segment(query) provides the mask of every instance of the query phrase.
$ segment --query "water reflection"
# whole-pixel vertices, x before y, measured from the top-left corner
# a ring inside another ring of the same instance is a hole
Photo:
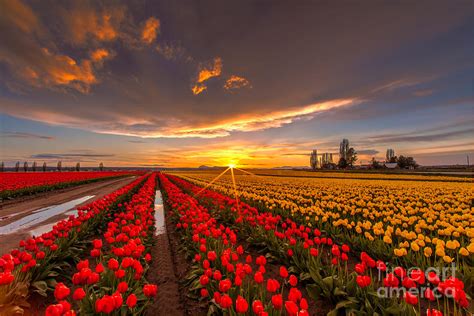
[[[94,195],[89,195],[91,196],[86,196],[73,200],[67,202],[62,204],[50,206],[36,210],[29,215],[21,218],[9,224],[0,227],[0,235],[4,235],[14,233],[20,230],[24,230],[46,221],[52,217],[64,213],[69,210],[78,205],[94,197]],[[56,223],[52,223],[47,225],[51,227]]]
[[[155,221],[156,233],[157,235],[164,234],[166,231],[165,225],[164,214],[163,204],[161,192],[160,190],[157,190],[155,196],[155,202],[154,206],[155,212]]]

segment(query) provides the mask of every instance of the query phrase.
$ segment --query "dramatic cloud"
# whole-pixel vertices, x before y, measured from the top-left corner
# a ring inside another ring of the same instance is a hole
[[[49,34],[30,8],[18,1],[7,1],[3,2],[4,9],[0,14],[0,28],[7,30],[0,49],[0,60],[8,65],[11,72],[18,78],[28,83],[32,86],[41,88],[68,87],[84,93],[88,92],[91,85],[98,82],[91,60],[85,59],[79,61],[65,54],[58,52],[54,45],[48,43]],[[53,47],[49,48],[44,45]]]
[[[18,28],[23,32],[28,33],[32,33],[39,30],[40,27],[38,19],[34,13],[31,8],[24,4],[19,0],[13,0],[9,1],[0,1],[1,15],[1,19],[8,22],[12,24]]]
[[[192,88],[193,94],[197,95],[207,89],[207,87],[204,82],[214,77],[217,77],[221,75],[223,65],[221,57],[216,57],[213,62],[213,65],[204,65],[202,63],[199,67],[199,70],[195,85]]]
[[[105,59],[112,57],[111,52],[110,52],[106,49],[98,49],[91,52],[90,56],[92,61],[95,62],[101,62]]]
[[[194,95],[198,95],[199,94],[207,89],[207,88],[208,87],[203,84],[197,84],[192,87],[192,91]]]
[[[394,5],[374,0],[353,4],[334,2],[308,2],[297,6],[281,1],[277,3],[200,1],[67,1],[44,0],[38,1],[0,0],[0,28],[3,34],[0,49],[0,116],[17,120],[8,130],[37,133],[51,133],[57,137],[54,142],[41,141],[41,152],[55,153],[58,147],[68,150],[76,146],[87,148],[96,144],[98,152],[111,145],[110,153],[121,153],[116,160],[128,165],[142,158],[142,163],[163,163],[155,160],[169,146],[176,147],[169,164],[180,159],[179,154],[187,143],[196,143],[203,148],[216,143],[215,153],[240,138],[272,147],[276,139],[285,138],[288,146],[295,142],[306,142],[290,152],[281,147],[273,154],[262,154],[258,164],[267,159],[278,165],[307,165],[307,156],[292,155],[316,149],[335,153],[340,139],[348,137],[358,150],[368,148],[384,153],[387,146],[405,154],[428,145],[430,140],[438,145],[466,142],[473,121],[452,128],[446,132],[465,130],[464,133],[433,137],[446,131],[417,132],[425,128],[472,117],[472,82],[474,47],[472,38],[474,6],[436,0],[430,1],[429,11],[425,2],[400,2]],[[14,139],[6,138],[5,155],[31,156],[36,138],[24,139],[22,148],[12,145]],[[319,108],[310,106],[321,103],[349,100],[348,105]],[[160,138],[147,140],[147,144],[128,142],[131,138],[119,135]],[[85,133],[69,143],[63,133]],[[233,154],[249,143],[237,142]],[[142,151],[125,152],[123,144]],[[286,160],[276,162],[275,157],[287,153]],[[378,135],[386,135],[392,138],[372,138]],[[193,164],[191,156],[185,165]],[[151,155],[151,148],[160,148]]]
[[[225,84],[224,85],[224,89],[232,91],[233,90],[239,89],[245,87],[251,87],[250,82],[245,78],[234,75],[231,76],[231,77],[227,79]]]
[[[342,100],[336,100],[318,103],[305,106],[292,110],[278,111],[267,113],[250,117],[233,119],[213,125],[191,128],[179,128],[171,130],[169,135],[165,134],[158,136],[163,137],[194,137],[211,138],[227,136],[234,131],[256,131],[279,127],[283,125],[291,123],[296,120],[304,118],[309,119],[318,113],[357,103],[355,99],[344,99]]]
[[[141,37],[143,42],[147,44],[151,44],[156,38],[158,33],[159,33],[160,24],[159,20],[153,17],[150,17],[145,23],[145,24],[141,33]]]
[[[86,2],[74,2],[72,7],[69,9],[64,9],[62,14],[63,22],[66,26],[66,30],[69,34],[68,40],[74,44],[78,45],[82,45],[86,43],[88,39],[105,42],[109,42],[115,40],[119,37],[119,29],[125,18],[125,7],[117,6],[99,9],[92,6],[88,6]]]

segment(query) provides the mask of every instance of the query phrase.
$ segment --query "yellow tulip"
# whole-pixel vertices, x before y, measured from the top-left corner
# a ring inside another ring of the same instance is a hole
[[[388,244],[391,244],[392,243],[392,239],[388,236],[386,234],[383,238],[383,241]]]
[[[420,249],[419,245],[415,242],[412,242],[411,245],[411,249],[416,252],[418,252]]]
[[[469,252],[466,248],[462,247],[461,247],[459,251],[459,254],[463,256],[469,256]]]
[[[430,257],[432,254],[432,249],[429,247],[425,247],[423,252],[424,252],[425,257]]]
[[[444,257],[445,256],[445,252],[444,249],[440,248],[436,248],[436,252],[435,250],[436,255],[440,257]]]

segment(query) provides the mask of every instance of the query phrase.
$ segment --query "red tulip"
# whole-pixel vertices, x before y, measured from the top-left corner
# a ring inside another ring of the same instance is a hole
[[[45,315],[48,316],[61,316],[63,313],[63,309],[64,309],[62,305],[60,304],[53,304],[55,305],[50,305],[46,308]]]
[[[426,289],[424,293],[424,298],[425,298],[431,301],[435,301],[436,299],[434,295],[434,293],[430,288],[426,288]]]
[[[131,308],[135,307],[137,303],[137,299],[136,295],[132,293],[132,294],[129,295],[126,301],[127,306],[130,308]]]
[[[62,300],[67,297],[70,293],[70,290],[64,283],[60,282],[61,283],[57,283],[54,293],[55,297],[58,301],[61,300]]]
[[[108,264],[108,268],[112,270],[117,270],[119,267],[119,263],[116,259],[112,258],[110,260],[109,258]]]
[[[209,261],[212,261],[216,260],[217,256],[215,252],[216,251],[210,251],[207,253],[207,257]]]
[[[310,248],[310,255],[314,257],[317,256],[318,256],[319,252],[318,249],[314,248]]]
[[[259,284],[263,282],[264,281],[264,277],[262,273],[259,271],[257,271],[254,276],[254,278],[255,282]]]
[[[246,300],[241,296],[239,295],[236,300],[236,309],[237,313],[243,314],[247,312],[248,308],[248,304]]]
[[[443,313],[441,311],[434,309],[427,309],[426,314],[426,316],[443,316]]]
[[[117,292],[113,294],[112,293],[112,297],[114,301],[114,303],[115,309],[116,309],[120,308],[123,303],[123,298],[121,294]]]
[[[108,314],[110,314],[115,308],[115,303],[114,299],[111,296],[107,295],[102,296],[104,297],[96,299],[95,308],[96,312],[100,313],[101,312]]]
[[[202,275],[200,278],[200,284],[204,286],[208,284],[209,283],[209,279],[206,275]]]
[[[279,310],[282,308],[283,304],[283,299],[281,294],[276,294],[278,295],[273,295],[271,299],[272,303],[274,309]]]
[[[93,243],[93,247],[97,249],[101,248],[103,244],[101,239],[94,239],[92,243]]]
[[[143,286],[143,291],[144,295],[148,297],[152,297],[156,296],[158,288],[157,289],[157,285],[153,284],[147,284]]]
[[[418,298],[417,296],[412,294],[408,291],[406,291],[404,295],[405,301],[409,304],[414,305],[418,304]]]
[[[297,315],[299,311],[299,307],[298,306],[295,302],[291,301],[286,301],[285,304],[285,308],[289,316],[295,316]]]
[[[227,309],[231,307],[233,304],[232,298],[226,294],[224,296],[223,294],[221,298],[220,299],[220,305],[223,309]]]
[[[124,281],[123,281],[118,284],[117,289],[120,293],[125,293],[128,289],[128,284]]]
[[[79,301],[83,299],[86,295],[86,294],[83,288],[78,288],[74,291],[73,295],[73,299]]]
[[[356,279],[357,284],[362,288],[369,286],[371,282],[371,280],[370,276],[366,276],[358,275]]]
[[[257,315],[261,315],[259,314],[264,311],[264,307],[261,301],[259,300],[255,300],[252,304],[252,308],[253,312]]]
[[[298,281],[297,277],[294,275],[290,275],[289,282],[291,286],[295,287],[297,285]]]
[[[224,293],[228,291],[232,286],[232,281],[228,279],[224,279],[226,280],[221,280],[219,283],[219,291]]]
[[[267,282],[267,291],[271,293],[273,293],[279,290],[280,286],[279,282],[277,280],[273,279],[268,279]]]
[[[288,272],[286,268],[287,267],[281,266],[279,272],[281,277],[283,278],[287,278],[288,276]]]

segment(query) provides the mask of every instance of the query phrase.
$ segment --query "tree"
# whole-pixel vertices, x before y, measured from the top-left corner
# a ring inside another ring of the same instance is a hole
[[[372,157],[371,164],[371,168],[375,169],[379,169],[383,167],[382,166],[379,161],[376,160],[375,157]]]
[[[28,164],[25,160],[23,167],[24,171],[27,172],[28,170]]]
[[[392,156],[388,162],[391,163],[397,163],[398,159],[397,156],[393,156],[393,158]]]
[[[0,165],[0,172],[3,172],[4,170],[4,162],[2,161]]]
[[[18,160],[15,165],[15,171],[18,172],[19,172],[20,167],[20,163]]]
[[[32,165],[32,171],[34,171],[35,173],[37,166],[37,164],[35,160]]]
[[[348,164],[346,160],[346,158],[345,160],[342,156],[339,160],[338,165],[339,168],[342,169],[343,169],[347,168]]]
[[[352,167],[357,160],[357,154],[353,147],[349,148],[347,155],[347,164]]]
[[[62,162],[60,161],[58,161],[57,165],[57,169],[60,173],[61,172],[62,166]]]
[[[99,165],[99,170],[102,171],[103,171],[104,167],[104,164],[101,162]]]
[[[398,166],[403,169],[410,168],[417,168],[418,166],[418,165],[414,159],[413,157],[406,157],[402,155],[401,154],[398,158]]]
[[[45,161],[43,164],[42,171],[45,172],[46,172],[47,169],[47,165]]]
[[[75,167],[76,171],[80,171],[80,165],[79,161],[76,165],[76,169]]]

